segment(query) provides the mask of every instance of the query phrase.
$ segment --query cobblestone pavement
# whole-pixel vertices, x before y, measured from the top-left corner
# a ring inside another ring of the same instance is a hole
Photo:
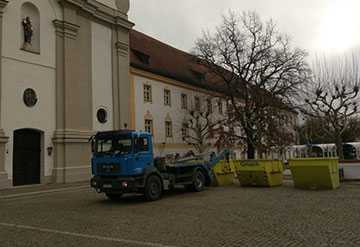
[[[0,246],[38,247],[49,246],[53,247],[64,246],[105,246],[149,246],[156,247],[179,246],[307,246],[360,246],[360,184],[346,184],[336,191],[308,191],[296,190],[289,184],[279,188],[242,188],[238,186],[219,188],[212,188],[200,193],[187,193],[182,190],[166,194],[162,200],[150,203],[143,201],[142,197],[130,196],[117,203],[108,200],[85,187],[77,187],[72,190],[56,191],[50,193],[25,195],[23,192],[20,197],[0,197]]]

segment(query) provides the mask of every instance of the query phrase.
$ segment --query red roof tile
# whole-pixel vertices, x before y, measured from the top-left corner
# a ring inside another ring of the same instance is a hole
[[[130,62],[132,67],[136,68],[166,77],[180,81],[187,84],[209,90],[224,92],[224,86],[219,86],[219,84],[209,82],[208,77],[205,83],[204,76],[204,67],[197,62],[197,58],[195,56],[175,48],[135,30],[130,30],[130,48],[131,52],[130,57]]]

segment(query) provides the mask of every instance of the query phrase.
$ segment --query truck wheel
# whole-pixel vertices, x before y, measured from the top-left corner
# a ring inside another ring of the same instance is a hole
[[[160,178],[158,176],[152,175],[147,180],[145,189],[145,193],[144,193],[146,200],[151,201],[159,200],[162,194],[162,186]]]
[[[119,201],[121,199],[122,195],[123,194],[116,194],[106,193],[107,198],[108,198],[112,201]]]
[[[204,172],[198,171],[195,172],[193,179],[193,183],[192,187],[193,191],[198,192],[200,192],[204,190],[205,186],[205,177],[203,173]]]

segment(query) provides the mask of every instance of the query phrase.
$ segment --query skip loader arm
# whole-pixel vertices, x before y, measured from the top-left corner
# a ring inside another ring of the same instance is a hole
[[[226,149],[225,149],[219,153],[219,154],[214,157],[211,157],[213,158],[209,160],[208,164],[209,168],[212,168],[222,160],[227,159],[230,154],[230,150]]]

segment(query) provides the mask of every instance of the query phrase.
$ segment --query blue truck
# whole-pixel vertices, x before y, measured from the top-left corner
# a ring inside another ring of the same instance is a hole
[[[147,200],[152,201],[160,199],[164,190],[170,190],[179,184],[196,192],[200,192],[207,186],[211,185],[213,178],[211,167],[220,158],[212,159],[212,162],[199,158],[180,160],[176,160],[170,163],[163,158],[154,158],[152,135],[146,132],[127,130],[113,131],[99,132],[91,138],[92,148],[92,174],[91,185],[98,193],[104,193],[110,200],[118,200],[124,193],[140,193],[144,195]]]

